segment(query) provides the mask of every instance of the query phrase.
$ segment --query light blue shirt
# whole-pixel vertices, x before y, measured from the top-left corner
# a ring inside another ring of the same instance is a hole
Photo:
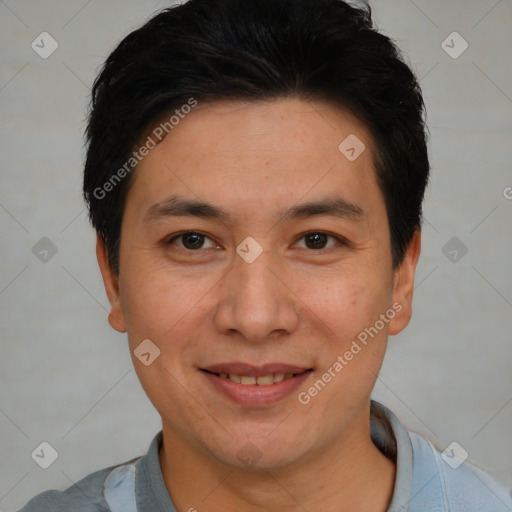
[[[466,461],[457,458],[456,451],[449,450],[444,456],[425,438],[416,433],[407,431],[392,412],[381,404],[373,401],[371,409],[371,434],[373,442],[384,454],[396,462],[396,474],[394,490],[388,512],[512,512],[512,497],[486,473]],[[47,491],[33,498],[20,512],[177,512],[165,485],[159,462],[158,454],[162,439],[161,431],[154,438],[146,455],[128,462],[92,473],[64,491]],[[196,504],[197,511],[201,509],[200,504]]]

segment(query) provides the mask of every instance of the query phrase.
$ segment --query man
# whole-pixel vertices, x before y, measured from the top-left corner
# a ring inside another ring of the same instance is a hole
[[[420,252],[421,206],[429,172],[422,96],[418,83],[391,40],[373,30],[369,6],[357,8],[339,0],[194,0],[164,11],[127,37],[110,56],[94,86],[83,191],[98,238],[97,255],[110,305],[109,323],[118,331],[127,333],[134,364],[145,392],[162,417],[162,427],[145,457],[93,473],[62,493],[53,491],[35,497],[22,512],[59,510],[128,512],[183,511],[503,511],[512,509],[511,499],[490,477],[468,462],[449,465],[425,438],[406,431],[392,412],[369,398],[384,357],[388,336],[402,331],[410,321],[415,270]]]

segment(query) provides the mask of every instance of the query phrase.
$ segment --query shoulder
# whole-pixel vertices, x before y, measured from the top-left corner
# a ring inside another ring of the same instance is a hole
[[[134,466],[134,461],[130,461],[111,467],[102,469],[88,475],[70,487],[63,491],[52,490],[46,491],[34,497],[21,509],[16,512],[69,512],[71,509],[74,512],[112,512],[105,495],[106,485],[119,486],[123,477],[127,477]]]
[[[111,469],[102,469],[87,476],[63,491],[52,490],[46,491],[32,498],[19,512],[62,512],[72,510],[78,512],[87,512],[108,511],[109,509],[103,497],[103,489],[105,480]]]
[[[508,512],[512,510],[512,499],[509,493],[487,473],[466,460],[467,454],[460,445],[451,445],[442,453],[429,441],[417,433],[409,432],[413,451],[413,482],[411,494],[410,511],[419,512],[449,511],[454,512]]]

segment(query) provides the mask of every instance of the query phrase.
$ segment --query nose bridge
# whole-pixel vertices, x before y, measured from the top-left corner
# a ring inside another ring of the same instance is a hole
[[[235,274],[237,279],[236,286],[236,292],[237,306],[242,307],[250,306],[256,310],[258,309],[271,311],[272,307],[271,301],[276,299],[275,292],[276,278],[269,268],[270,258],[263,256],[252,263],[238,262]]]
[[[254,341],[262,341],[276,331],[292,331],[296,326],[298,321],[296,305],[292,294],[279,278],[279,266],[275,256],[266,251],[255,260],[249,263],[241,257],[236,256],[232,270],[226,277],[217,309],[216,318],[218,328],[224,331],[236,330],[246,339]]]

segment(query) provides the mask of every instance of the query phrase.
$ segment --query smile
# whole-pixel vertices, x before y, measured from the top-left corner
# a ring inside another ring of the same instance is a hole
[[[314,369],[296,367],[288,365],[277,364],[258,367],[235,363],[214,366],[200,369],[202,373],[215,391],[232,402],[248,407],[262,407],[274,404],[295,393],[305,380],[312,375]]]

